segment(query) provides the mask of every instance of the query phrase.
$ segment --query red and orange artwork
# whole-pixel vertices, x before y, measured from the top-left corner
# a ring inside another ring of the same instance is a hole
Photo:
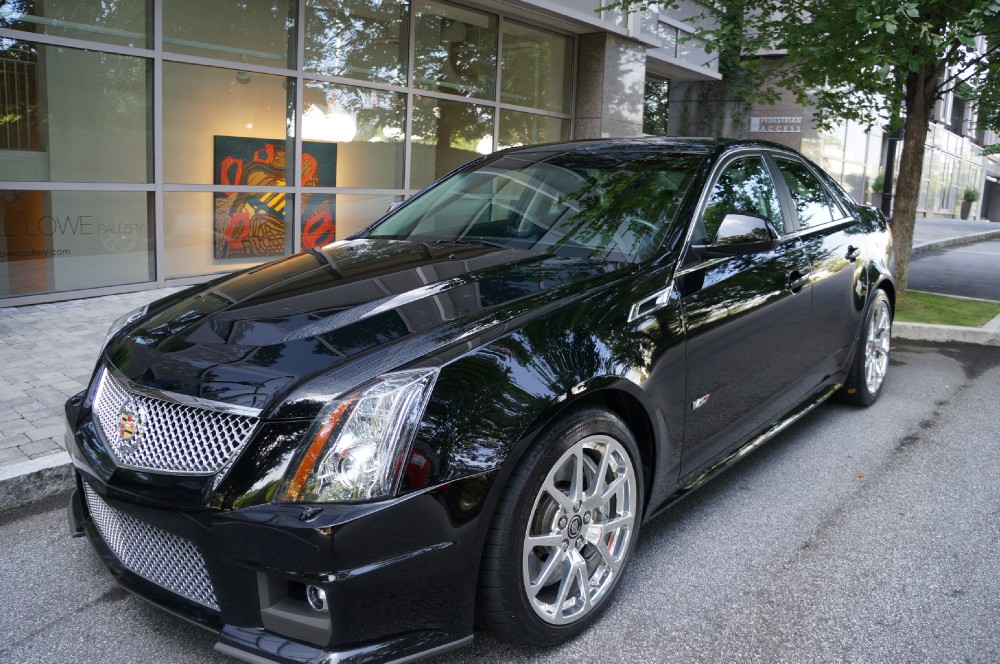
[[[286,194],[281,191],[266,192],[217,192],[214,196],[214,257],[218,259],[264,257],[284,254],[286,245]],[[286,182],[286,142],[241,137],[215,136],[215,184],[263,187],[284,187]],[[335,221],[332,203],[333,195],[313,195],[302,196],[303,248],[313,248],[333,241],[335,234]],[[336,144],[311,142],[303,145],[303,185],[335,187]]]

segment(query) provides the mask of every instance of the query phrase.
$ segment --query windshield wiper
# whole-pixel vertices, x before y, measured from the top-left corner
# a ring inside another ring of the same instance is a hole
[[[434,241],[437,244],[448,244],[473,245],[486,246],[503,249],[509,249],[512,247],[497,242],[479,239],[455,239],[447,240],[442,239]]]

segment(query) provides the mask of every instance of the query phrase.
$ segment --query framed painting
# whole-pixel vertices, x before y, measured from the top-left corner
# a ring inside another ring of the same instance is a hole
[[[215,259],[246,258],[278,256],[285,253],[286,233],[286,193],[279,191],[264,192],[215,192],[213,199],[213,255]],[[287,180],[287,150],[293,147],[292,141],[226,136],[214,136],[214,179],[216,185],[238,185],[264,187],[285,187]],[[335,234],[333,195],[307,195],[302,196],[303,248],[312,248],[333,241]],[[336,143],[304,142],[303,147],[302,171],[303,185],[310,187],[334,187],[336,178]]]

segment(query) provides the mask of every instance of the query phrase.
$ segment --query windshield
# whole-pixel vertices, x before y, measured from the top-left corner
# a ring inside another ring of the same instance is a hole
[[[561,255],[619,261],[643,259],[654,246],[659,231],[672,219],[690,181],[705,155],[667,151],[659,145],[629,146],[578,148],[569,152],[537,151],[503,154],[487,159],[472,170],[457,173],[412,200],[367,233],[370,238],[401,239],[424,242],[476,242],[555,253]]]

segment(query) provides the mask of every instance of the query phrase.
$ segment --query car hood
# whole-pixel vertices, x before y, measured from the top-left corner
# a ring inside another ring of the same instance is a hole
[[[311,384],[313,396],[332,395],[449,345],[578,291],[614,274],[620,265],[475,244],[453,243],[423,243],[389,240],[351,240],[306,252],[219,280],[158,310],[109,344],[106,358],[120,373],[140,387],[265,410],[292,395],[308,395],[302,384]]]

